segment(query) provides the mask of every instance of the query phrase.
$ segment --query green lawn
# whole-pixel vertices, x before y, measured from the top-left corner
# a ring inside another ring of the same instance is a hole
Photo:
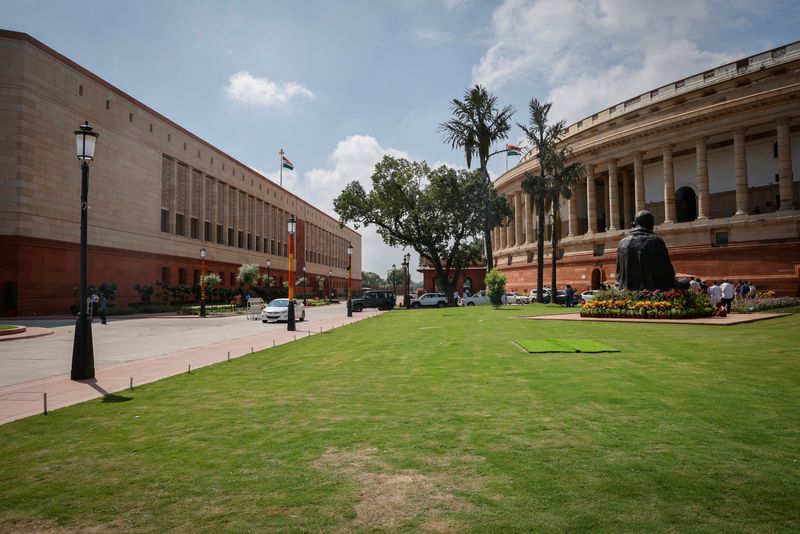
[[[8,325],[0,324],[0,330],[16,328],[16,326],[14,325]]]
[[[559,307],[534,305],[497,310],[485,306],[462,309],[396,311],[327,333],[98,400],[0,427],[0,531],[48,530],[230,532],[344,532],[369,530],[455,532],[607,531],[798,532],[800,524],[800,315],[732,327],[516,320],[525,313],[564,311]],[[615,353],[527,354],[513,340],[539,338],[594,339],[622,351]]]

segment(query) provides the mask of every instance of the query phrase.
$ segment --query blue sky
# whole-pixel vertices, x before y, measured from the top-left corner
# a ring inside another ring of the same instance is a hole
[[[475,83],[481,83],[518,110],[514,120],[527,123],[526,104],[533,97],[554,102],[552,117],[572,122],[644,91],[737,58],[800,39],[800,3],[794,1],[626,0],[434,0],[279,2],[253,1],[111,1],[86,3],[0,0],[0,28],[25,31],[250,166],[277,180],[279,147],[296,163],[294,173],[284,173],[284,186],[334,215],[331,201],[348,181],[360,180],[367,188],[373,165],[385,152],[437,164],[465,165],[463,156],[442,143],[436,127],[449,117],[449,102]],[[372,229],[362,229],[363,269],[385,274],[391,263],[400,263],[403,251],[386,248]],[[499,157],[490,168],[495,176],[505,170],[505,160]],[[511,142],[519,141],[519,129],[514,128]]]

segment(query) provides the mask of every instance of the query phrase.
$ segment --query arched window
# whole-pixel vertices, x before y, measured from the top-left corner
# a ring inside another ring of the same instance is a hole
[[[686,222],[695,220],[697,217],[697,199],[694,191],[691,187],[685,186],[678,189],[675,194],[676,210],[676,214],[677,222]]]

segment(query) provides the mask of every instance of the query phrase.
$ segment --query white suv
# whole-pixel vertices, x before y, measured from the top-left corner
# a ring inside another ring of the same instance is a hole
[[[430,307],[446,307],[448,303],[444,293],[426,293],[417,298],[410,301],[411,308]]]
[[[527,296],[518,294],[513,292],[508,292],[510,293],[505,293],[501,299],[502,304],[529,304],[531,299]]]
[[[468,297],[463,297],[460,303],[462,306],[466,306],[485,305],[490,304],[490,300],[488,296],[483,289],[475,294]]]

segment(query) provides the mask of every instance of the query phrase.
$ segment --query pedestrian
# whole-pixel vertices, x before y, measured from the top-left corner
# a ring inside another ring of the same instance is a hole
[[[98,313],[100,317],[101,321],[103,325],[107,324],[107,303],[108,305],[107,299],[104,293],[101,293],[98,302]]]
[[[468,287],[466,288],[464,288],[464,298],[468,298],[470,296],[470,292]]]
[[[700,288],[702,293],[706,294],[708,291],[709,287],[707,281],[704,279],[700,281]]]
[[[756,292],[757,294],[756,286],[752,281],[749,285],[749,292],[748,296],[751,300],[752,299],[756,298]]]
[[[735,295],[735,286],[727,279],[725,279],[720,287],[722,295],[722,301],[728,314],[731,310],[731,305],[734,299]]]
[[[700,291],[701,287],[699,282],[695,277],[691,277],[689,284],[690,289],[694,291]]]
[[[709,287],[708,292],[711,302],[713,308],[716,309],[718,305],[722,298],[722,292],[720,287],[717,281],[713,281],[711,287]]]
[[[566,307],[573,307],[574,298],[575,292],[571,285],[567,284],[566,286],[565,293],[566,298],[565,299],[565,303]]]
[[[88,314],[90,318],[94,317],[94,316],[99,298],[96,292],[97,291],[93,291],[88,299],[89,301],[89,312]]]

